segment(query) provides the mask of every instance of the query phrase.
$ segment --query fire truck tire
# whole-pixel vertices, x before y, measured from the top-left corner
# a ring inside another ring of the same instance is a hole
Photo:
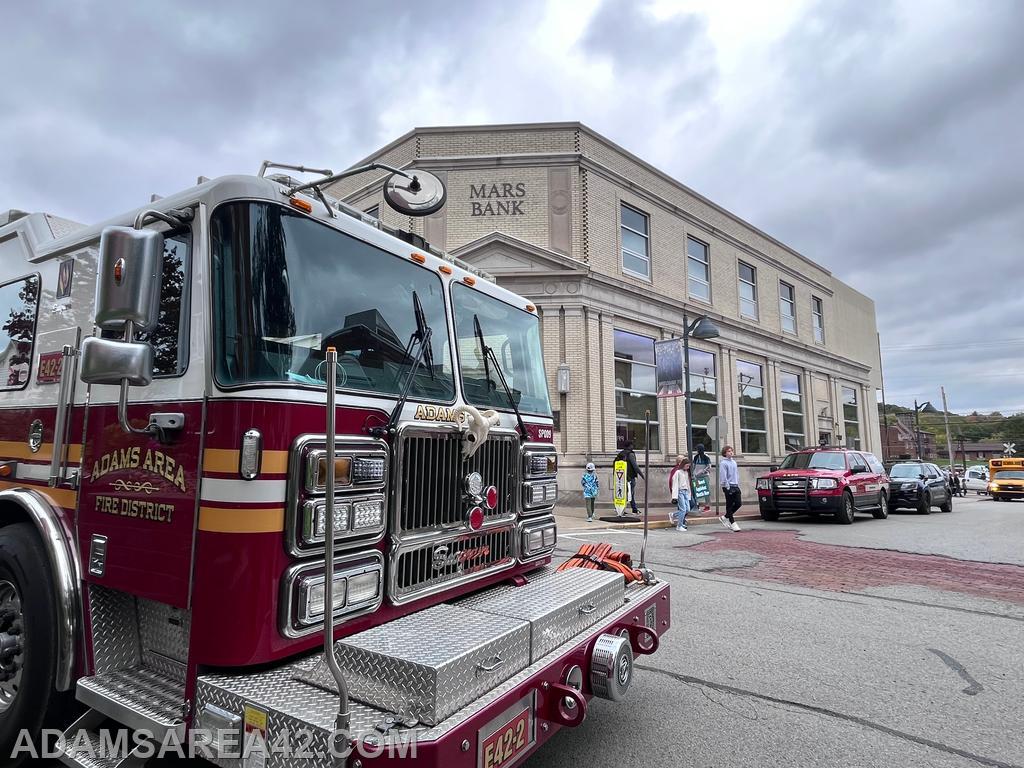
[[[876,519],[887,519],[889,512],[888,498],[883,490],[879,494],[877,509],[873,511],[873,517]]]
[[[52,577],[46,565],[47,555],[32,525],[28,523],[17,523],[0,528],[0,767],[9,768],[25,764],[31,755],[27,749],[19,749],[18,756],[12,757],[21,729],[27,730],[37,748],[40,731],[45,726],[62,726],[61,717],[70,713],[73,697],[56,691],[54,686],[57,651],[56,619]]]
[[[843,494],[840,507],[835,514],[836,522],[846,525],[854,523],[855,509],[853,494],[846,490]]]

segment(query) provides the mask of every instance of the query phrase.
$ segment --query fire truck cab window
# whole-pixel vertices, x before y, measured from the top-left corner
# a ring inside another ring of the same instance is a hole
[[[38,276],[33,275],[0,285],[0,390],[23,389],[29,380],[35,334],[40,282]]]
[[[493,350],[518,408],[525,413],[551,415],[547,386],[543,368],[539,323],[536,316],[475,289],[456,283],[452,288],[455,323],[464,394],[467,401],[476,406],[501,410],[511,410],[508,397],[491,362],[484,364],[474,317],[478,320],[485,344]]]
[[[326,349],[332,345],[338,350],[337,388],[393,395],[401,391],[418,349],[407,355],[406,346],[416,327],[414,293],[420,300],[431,334],[432,371],[422,359],[410,392],[411,398],[450,402],[455,398],[442,283],[438,275],[416,264],[277,205],[239,202],[220,206],[212,217],[212,252],[214,285],[216,378],[222,386],[236,386],[255,383],[281,383],[324,387]]]

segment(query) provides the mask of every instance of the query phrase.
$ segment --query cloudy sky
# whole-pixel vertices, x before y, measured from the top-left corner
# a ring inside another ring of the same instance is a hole
[[[43,210],[90,223],[195,183],[196,176],[255,172],[264,159],[341,168],[416,126],[579,120],[822,264],[876,300],[889,402],[939,401],[939,384],[945,384],[953,411],[1024,411],[1024,5],[1023,0],[773,0],[657,0],[648,4],[623,0],[476,2],[124,3],[55,1],[18,4],[5,10],[0,63],[0,207]]]

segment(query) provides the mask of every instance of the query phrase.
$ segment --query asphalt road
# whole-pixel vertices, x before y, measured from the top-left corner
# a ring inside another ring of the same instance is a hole
[[[691,526],[690,532],[651,531],[647,558],[673,589],[673,627],[656,655],[642,658],[626,703],[593,702],[584,725],[560,732],[529,760],[531,768],[588,765],[697,766],[991,766],[1024,767],[1024,539],[1024,502],[997,503],[981,497],[957,499],[952,514],[898,513],[880,522],[864,516],[849,527],[803,517],[747,524],[736,534],[715,525]],[[639,555],[641,536],[633,531],[600,532],[562,531],[560,553],[569,554],[583,541],[609,540]]]

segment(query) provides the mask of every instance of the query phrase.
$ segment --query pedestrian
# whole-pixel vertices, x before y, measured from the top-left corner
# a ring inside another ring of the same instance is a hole
[[[690,473],[691,464],[687,458],[680,455],[677,465],[671,475],[671,498],[677,509],[675,522],[677,531],[686,531],[686,516],[690,509],[691,486]]]
[[[633,448],[632,441],[627,440],[615,458],[615,461],[625,461],[627,465],[627,482],[629,490],[629,499],[633,514],[639,514],[639,510],[637,506],[635,489],[637,476],[643,479],[646,479],[639,468]],[[619,512],[618,516],[623,516],[623,512]]]
[[[594,462],[587,463],[581,479],[581,484],[587,512],[587,522],[593,522],[594,516],[595,502],[600,490],[599,481]]]
[[[734,532],[740,532],[740,528],[734,519],[735,512],[739,510],[742,505],[741,491],[739,486],[738,467],[733,457],[735,452],[732,447],[727,445],[722,450],[722,458],[719,463],[719,480],[725,496],[726,506],[726,514],[718,516],[720,524]]]

